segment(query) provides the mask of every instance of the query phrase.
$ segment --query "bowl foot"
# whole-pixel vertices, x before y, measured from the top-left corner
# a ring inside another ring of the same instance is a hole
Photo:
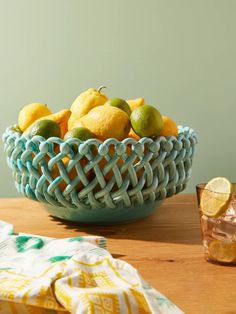
[[[72,208],[63,207],[48,205],[50,204],[41,203],[44,208],[53,216],[61,219],[70,221],[79,222],[84,224],[103,225],[107,225],[118,224],[135,221],[148,216],[157,208],[159,207],[163,201],[157,201],[152,203],[148,203],[138,206],[138,205],[130,207],[120,208],[98,208],[94,209]]]

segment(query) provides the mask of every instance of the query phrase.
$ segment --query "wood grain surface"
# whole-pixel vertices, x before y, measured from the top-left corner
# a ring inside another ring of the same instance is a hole
[[[121,225],[101,227],[85,226],[56,219],[48,215],[39,203],[22,198],[8,199],[0,199],[0,219],[14,224],[16,232],[25,232],[60,238],[82,235],[102,235],[108,239],[108,248],[115,258],[119,258],[128,262],[138,269],[142,276],[157,289],[164,294],[180,307],[185,313],[196,314],[236,314],[236,267],[229,267],[210,264],[204,260],[202,247],[198,213],[195,195],[179,195],[166,200],[163,204],[152,216],[137,222]]]

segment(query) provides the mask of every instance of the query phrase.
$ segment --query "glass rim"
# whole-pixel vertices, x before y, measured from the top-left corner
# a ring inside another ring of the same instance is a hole
[[[208,184],[206,183],[200,183],[196,185],[196,189],[199,190],[197,189],[202,190],[206,190],[212,193],[223,195],[235,195],[236,193],[236,183],[232,183],[233,188],[231,193],[227,193],[212,191],[214,190],[207,189],[204,187]]]

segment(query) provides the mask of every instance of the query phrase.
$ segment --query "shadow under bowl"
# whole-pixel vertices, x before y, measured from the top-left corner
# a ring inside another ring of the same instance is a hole
[[[84,208],[74,208],[54,206],[46,203],[41,203],[44,208],[53,216],[64,220],[76,222],[84,224],[105,225],[118,224],[135,221],[146,217],[153,213],[156,209],[160,207],[163,201],[164,200],[129,207],[115,208],[96,208],[90,209]]]

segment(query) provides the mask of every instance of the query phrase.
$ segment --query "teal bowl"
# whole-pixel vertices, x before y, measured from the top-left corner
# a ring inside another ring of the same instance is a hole
[[[84,142],[77,139],[70,139],[65,141],[59,138],[53,137],[46,140],[40,136],[31,137],[27,135],[22,135],[12,127],[7,128],[3,135],[4,148],[7,156],[7,163],[12,170],[15,183],[18,192],[30,199],[38,201],[43,205],[52,216],[71,221],[75,221],[88,224],[111,224],[127,222],[143,218],[149,215],[160,206],[163,200],[184,190],[191,174],[192,164],[197,138],[193,129],[186,127],[179,126],[179,137],[159,137],[155,139],[143,138],[138,141],[132,138],[126,138],[122,142],[112,138],[102,142],[96,139],[90,139]]]

